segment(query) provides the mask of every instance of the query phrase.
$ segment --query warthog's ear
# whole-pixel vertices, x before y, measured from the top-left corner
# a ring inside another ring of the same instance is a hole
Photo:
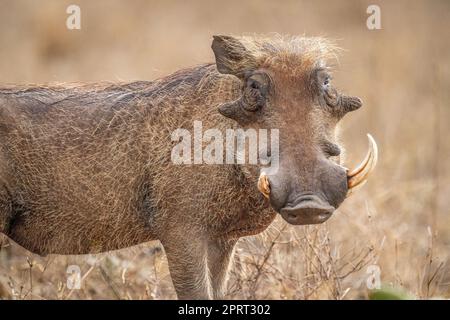
[[[243,79],[246,71],[252,70],[256,60],[240,41],[234,37],[218,35],[219,36],[213,36],[212,49],[215,55],[217,68],[220,73],[227,74],[231,74]]]

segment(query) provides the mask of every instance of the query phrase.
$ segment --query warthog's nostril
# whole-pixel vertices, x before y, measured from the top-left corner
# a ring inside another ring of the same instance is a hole
[[[289,205],[281,209],[281,215],[288,223],[297,225],[310,224],[314,224],[321,223],[325,221],[331,216],[335,209],[334,207],[328,204],[315,195],[308,195],[300,198],[296,201],[296,205],[293,206]]]

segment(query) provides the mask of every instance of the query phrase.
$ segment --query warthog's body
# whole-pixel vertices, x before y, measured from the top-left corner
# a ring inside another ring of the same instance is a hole
[[[170,258],[183,259],[183,264],[196,263],[195,255],[205,256],[202,250],[191,251],[188,247],[197,237],[207,237],[212,255],[221,254],[215,243],[262,231],[275,217],[255,187],[255,181],[235,165],[173,165],[170,158],[172,147],[171,132],[178,128],[191,128],[194,120],[202,120],[204,126],[232,128],[234,123],[217,113],[217,105],[225,100],[237,98],[230,89],[238,84],[236,79],[219,75],[214,65],[210,64],[182,71],[158,81],[111,85],[88,85],[68,87],[17,87],[0,90],[1,199],[0,230],[22,246],[37,254],[80,254],[102,252],[127,247],[160,238]]]
[[[297,38],[272,41],[246,39],[243,44],[231,37],[215,37],[213,45],[216,62],[181,71],[157,81],[122,84],[11,87],[0,89],[0,231],[30,251],[40,254],[79,254],[103,252],[127,247],[158,238],[165,248],[173,281],[179,297],[184,298],[220,297],[225,286],[226,275],[235,242],[240,237],[261,232],[272,222],[278,211],[291,224],[319,223],[326,220],[345,198],[347,191],[347,173],[336,163],[340,148],[335,143],[335,127],[342,115],[361,106],[360,99],[335,94],[332,90],[323,63],[329,51],[328,44],[320,39]],[[256,187],[261,168],[255,165],[215,164],[176,165],[171,160],[172,148],[178,143],[171,140],[172,131],[181,128],[192,130],[194,120],[203,122],[203,129],[216,128],[223,132],[229,128],[280,128],[280,169],[276,172],[265,171],[260,189],[271,202],[266,201]]]

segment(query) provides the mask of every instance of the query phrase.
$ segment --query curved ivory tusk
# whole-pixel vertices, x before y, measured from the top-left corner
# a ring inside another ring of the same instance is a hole
[[[264,172],[262,172],[259,177],[257,187],[258,185],[258,190],[267,198],[269,198],[270,190],[270,185],[267,176]]]
[[[347,199],[349,197],[362,187],[367,183],[367,180],[364,181],[358,185],[353,187],[350,190],[349,188],[346,196]]]
[[[353,192],[355,187],[362,186],[366,182],[369,175],[372,172],[376,165],[378,160],[378,148],[376,143],[373,137],[369,133],[367,135],[369,142],[369,150],[365,158],[360,165],[353,170],[347,173],[347,179],[348,183],[349,195]]]

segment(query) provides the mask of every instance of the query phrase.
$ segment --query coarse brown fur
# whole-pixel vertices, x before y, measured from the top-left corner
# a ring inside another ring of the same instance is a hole
[[[165,248],[173,281],[179,298],[202,298],[221,297],[225,288],[225,280],[234,245],[239,237],[256,234],[266,229],[277,214],[255,187],[259,172],[250,165],[176,165],[171,162],[171,151],[175,143],[171,139],[171,133],[178,128],[192,129],[194,119],[202,121],[204,129],[215,128],[222,130],[239,127],[239,123],[225,117],[217,111],[219,105],[239,98],[242,90],[241,80],[237,76],[220,74],[214,64],[206,64],[177,72],[156,81],[143,81],[124,84],[84,84],[49,86],[3,87],[0,91],[0,231],[30,251],[40,254],[82,254],[103,252],[127,247],[159,238]],[[258,122],[255,127],[292,127],[289,135],[310,142],[303,145],[305,150],[313,150],[317,144],[317,137],[324,135],[334,141],[334,127],[339,119],[324,111],[310,112],[302,101],[310,101],[305,80],[313,69],[323,66],[323,61],[335,52],[327,41],[313,38],[250,38],[240,39],[253,59],[231,67],[270,70],[278,79],[279,102],[294,98],[284,93],[294,88],[294,81],[301,83],[296,104],[284,103],[286,117],[267,114],[272,121]],[[287,149],[293,149],[296,142],[280,135]]]

